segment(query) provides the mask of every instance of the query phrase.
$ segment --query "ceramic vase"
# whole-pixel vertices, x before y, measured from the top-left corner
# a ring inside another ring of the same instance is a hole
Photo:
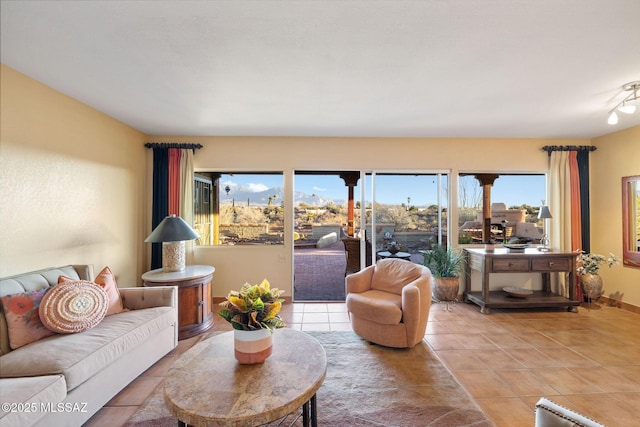
[[[263,363],[272,353],[273,334],[271,330],[267,329],[261,329],[250,331],[234,329],[234,354],[237,361],[241,364],[256,364]]]
[[[597,275],[599,274],[586,273],[581,276],[580,279],[583,293],[591,300],[597,300],[603,293],[603,282],[601,276]]]
[[[458,298],[459,284],[459,277],[438,277],[434,279],[433,296],[436,301],[454,301]]]

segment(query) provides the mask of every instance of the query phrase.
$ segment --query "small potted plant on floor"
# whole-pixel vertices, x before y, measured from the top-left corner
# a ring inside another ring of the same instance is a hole
[[[279,297],[284,292],[276,288],[271,288],[269,281],[265,279],[258,285],[244,284],[240,291],[231,291],[224,302],[220,303],[222,309],[217,313],[234,327],[234,350],[236,359],[242,364],[263,363],[272,353],[272,334],[275,329],[285,327],[286,323],[278,316],[284,300]]]
[[[424,260],[423,264],[430,269],[434,278],[434,285],[432,293],[433,300],[437,302],[443,301],[447,303],[447,311],[449,308],[448,302],[456,302],[459,289],[459,277],[464,261],[463,252],[457,249],[444,247],[443,245],[436,245],[429,251],[425,251]]]

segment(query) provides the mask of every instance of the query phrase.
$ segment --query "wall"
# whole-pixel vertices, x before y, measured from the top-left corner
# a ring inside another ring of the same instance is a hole
[[[119,286],[140,285],[140,276],[147,268],[149,245],[142,243],[150,228],[150,154],[143,146],[144,141],[198,142],[205,146],[195,154],[195,168],[205,170],[281,170],[285,172],[286,206],[292,206],[292,175],[294,170],[371,169],[397,171],[449,169],[454,179],[458,172],[485,172],[490,171],[547,172],[547,156],[540,148],[545,145],[590,144],[590,140],[508,139],[273,138],[263,137],[145,137],[139,132],[2,65],[0,72],[0,277],[36,269],[72,263],[93,263],[98,269],[107,264],[117,273]],[[592,251],[621,255],[621,208],[620,177],[640,173],[640,126],[632,129],[596,138],[592,141],[598,148],[591,156]],[[265,277],[291,295],[293,249],[291,244],[292,212],[286,211],[287,232],[284,246],[196,247],[194,262],[217,266],[214,278],[214,295],[223,296],[246,281],[257,282]],[[621,266],[602,270],[606,292],[624,291],[624,301],[640,307],[640,270]],[[452,199],[457,200],[456,181],[452,179]],[[455,207],[451,213],[455,221],[457,214]]]
[[[457,182],[455,178],[459,172],[486,172],[490,171],[537,172],[545,173],[548,168],[548,156],[541,148],[545,145],[589,144],[590,140],[540,139],[510,139],[376,138],[341,138],[209,137],[155,136],[147,139],[156,142],[181,142],[200,143],[205,147],[195,153],[194,162],[196,170],[224,170],[228,171],[281,170],[285,172],[285,206],[293,207],[292,193],[293,175],[294,170],[349,170],[371,169],[391,171],[450,170],[452,175],[452,200],[457,200]],[[257,283],[266,277],[275,286],[286,291],[286,296],[291,296],[292,284],[292,220],[292,208],[285,212],[285,246],[196,247],[194,260],[198,263],[216,266],[213,284],[214,296],[225,296],[230,289],[237,289],[246,281]],[[457,242],[457,227],[451,227],[452,241]],[[452,220],[457,222],[457,208],[451,211]],[[528,276],[517,280],[532,280]]]
[[[143,134],[8,67],[2,65],[0,96],[0,277],[48,267],[70,264],[93,264],[97,271],[107,265],[114,271],[119,286],[139,285],[144,266],[143,193],[146,180],[146,164]]]
[[[607,255],[611,252],[622,258],[622,195],[621,180],[622,176],[640,175],[640,125],[633,128],[592,139],[593,143],[598,149],[590,154],[591,226],[591,252]],[[600,273],[604,282],[605,296],[617,292],[625,293],[622,301],[640,308],[640,269],[621,265],[613,268],[602,267]]]

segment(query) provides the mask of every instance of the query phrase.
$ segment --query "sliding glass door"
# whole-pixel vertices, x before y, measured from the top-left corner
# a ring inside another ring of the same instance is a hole
[[[293,233],[294,301],[335,301],[344,300],[344,277],[374,263],[379,259],[391,255],[390,251],[399,250],[393,255],[422,264],[424,252],[437,244],[447,244],[449,189],[448,173],[438,171],[413,171],[409,172],[377,171],[295,171],[294,176],[294,228]]]
[[[449,185],[448,173],[442,171],[392,172],[388,171],[372,171],[364,173],[364,187],[361,193],[361,223],[365,225],[365,243],[376,249],[371,252],[371,263],[382,257],[388,256],[390,252],[399,251],[396,255],[414,262],[423,263],[423,251],[431,249],[436,244],[447,245]]]

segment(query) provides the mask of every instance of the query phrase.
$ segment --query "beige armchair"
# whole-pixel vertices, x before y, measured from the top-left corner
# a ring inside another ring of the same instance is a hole
[[[422,340],[425,334],[431,302],[431,292],[433,279],[430,270],[424,266],[400,259],[384,259],[358,272],[346,276],[346,303],[353,330],[364,339],[383,346],[401,348],[413,347]]]

